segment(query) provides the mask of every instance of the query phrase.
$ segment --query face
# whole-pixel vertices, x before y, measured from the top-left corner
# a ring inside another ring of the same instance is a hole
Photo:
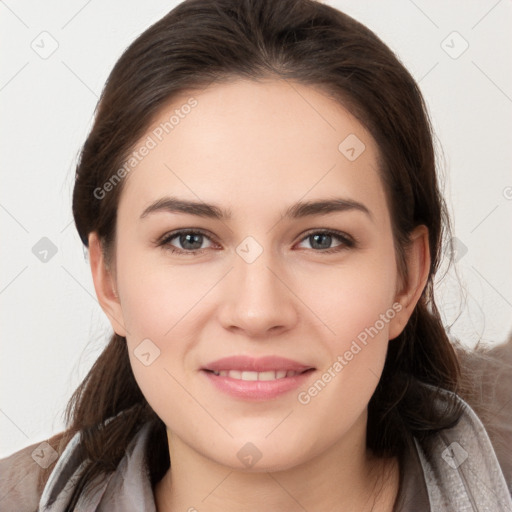
[[[381,375],[389,340],[400,334],[409,312],[406,296],[398,295],[398,277],[389,212],[377,165],[378,147],[363,126],[339,104],[312,87],[281,81],[241,81],[213,85],[202,91],[177,98],[161,112],[134,150],[139,151],[140,160],[126,177],[118,209],[113,283],[118,299],[102,297],[102,303],[117,333],[126,336],[133,373],[146,399],[167,426],[171,450],[180,443],[223,465],[257,471],[285,469],[309,460],[324,452],[364,443],[367,405]],[[322,208],[313,204],[330,201]]]

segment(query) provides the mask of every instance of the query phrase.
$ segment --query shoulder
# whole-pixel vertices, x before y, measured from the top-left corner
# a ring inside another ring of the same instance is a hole
[[[471,351],[459,350],[459,356],[463,378],[463,387],[461,395],[473,410],[484,425],[510,489],[512,493],[512,335],[505,343],[489,348],[481,348]]]
[[[423,471],[432,509],[437,511],[466,510],[512,510],[511,482],[506,480],[485,427],[475,412],[466,401],[451,392],[444,390],[436,401],[435,407],[444,407],[445,398],[456,399],[461,405],[461,415],[458,422],[453,427],[444,429],[421,441],[415,440]]]
[[[0,460],[0,510],[23,512],[38,512],[39,509],[60,511],[72,499],[78,481],[86,464],[83,451],[83,431],[68,432],[62,432],[43,442],[32,444]],[[113,507],[103,508],[103,496],[118,504],[118,497],[126,500],[126,507],[122,509],[128,511],[130,500],[136,492],[144,491],[147,501],[152,498],[151,483],[146,472],[144,455],[150,432],[151,425],[149,421],[145,427],[140,429],[131,440],[117,468],[108,474],[98,474],[87,493],[81,494],[75,510],[113,510]]]
[[[41,480],[44,467],[49,460],[48,453],[44,454],[44,442],[30,445],[18,451],[7,457],[0,459],[0,509],[5,510],[21,512],[35,512],[38,508],[39,501],[44,487]],[[38,455],[43,464],[37,462]],[[48,445],[47,452],[52,448]]]

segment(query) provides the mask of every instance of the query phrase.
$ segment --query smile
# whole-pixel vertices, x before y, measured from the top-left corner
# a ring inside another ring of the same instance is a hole
[[[299,371],[297,370],[267,370],[263,371],[239,370],[211,370],[203,369],[200,373],[206,377],[208,385],[212,386],[214,390],[221,393],[221,395],[239,400],[257,402],[262,402],[283,397],[301,386],[306,386],[308,381],[312,375],[316,373],[314,368],[310,368]]]
[[[293,377],[305,372],[300,372],[291,370],[261,371],[263,372],[250,371],[228,370],[223,370],[219,371],[211,371],[214,375],[222,377],[227,377],[231,379],[235,379],[245,381],[271,381],[279,379],[283,379],[289,377]]]

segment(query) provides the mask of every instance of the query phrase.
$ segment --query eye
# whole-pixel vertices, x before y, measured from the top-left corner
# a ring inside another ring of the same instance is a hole
[[[197,230],[181,230],[166,234],[161,240],[157,242],[157,246],[161,247],[174,253],[182,254],[195,255],[203,251],[202,246],[205,240],[212,240],[203,231]],[[170,242],[176,239],[181,248],[177,247]]]
[[[205,240],[212,240],[206,233],[201,230],[189,230],[180,230],[168,233],[159,240],[156,245],[170,251],[172,253],[194,256],[201,253],[205,250],[212,247],[212,245],[206,248],[202,247]],[[301,239],[301,243],[307,240],[310,242],[311,247],[315,252],[328,253],[339,252],[346,249],[356,247],[357,243],[354,238],[344,233],[330,230],[317,230],[311,232]],[[331,247],[333,240],[339,242],[333,247]],[[181,247],[177,247],[172,241],[176,241]]]
[[[330,230],[321,230],[319,231],[312,231],[307,236],[302,239],[302,242],[308,240],[313,249],[320,249],[315,252],[331,253],[338,252],[350,248],[356,247],[356,242],[354,238],[344,233]],[[337,240],[339,242],[336,246],[331,247],[333,240]]]

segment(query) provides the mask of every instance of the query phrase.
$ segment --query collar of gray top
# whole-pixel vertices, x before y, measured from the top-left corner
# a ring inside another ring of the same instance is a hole
[[[512,512],[512,499],[492,445],[482,423],[467,403],[458,398],[464,406],[464,412],[456,426],[433,435],[428,442],[421,443],[414,439],[414,446],[407,451],[403,463],[404,477],[397,502],[396,512],[466,512],[489,511]],[[133,511],[156,512],[156,508],[148,470],[144,463],[144,455],[149,436],[149,423],[141,428],[131,441],[122,460],[114,472],[100,478],[93,494],[81,497],[75,509],[86,512],[122,512]],[[78,456],[81,433],[77,433],[68,444],[54,468],[42,493],[38,511],[43,512],[64,512],[83,465]]]

